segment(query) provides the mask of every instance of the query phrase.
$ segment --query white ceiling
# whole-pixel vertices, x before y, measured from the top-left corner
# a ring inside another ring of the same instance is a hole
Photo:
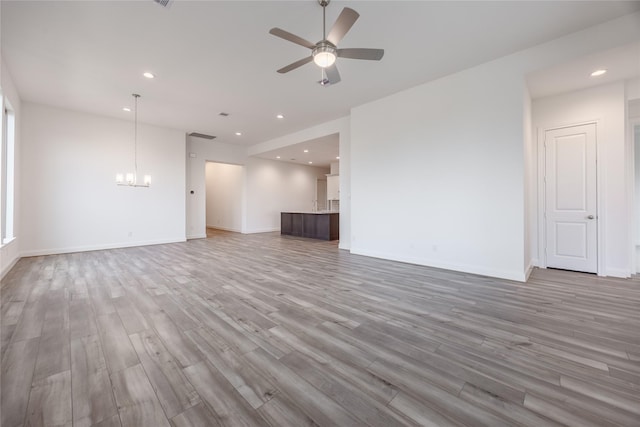
[[[296,144],[276,149],[261,153],[257,157],[274,160],[278,160],[293,163],[329,168],[331,163],[335,162],[339,162],[339,134],[336,133]]]
[[[345,6],[350,6],[362,15],[339,46],[385,48],[385,57],[379,62],[338,59],[343,82],[329,87],[319,87],[320,71],[312,63],[282,76],[275,70],[309,54],[308,50],[268,34],[270,27],[280,27],[315,42],[321,38],[321,9],[316,1],[175,1],[166,9],[149,0],[127,1],[1,1],[1,44],[3,57],[24,100],[120,118],[132,118],[121,107],[131,104],[131,92],[140,93],[139,114],[140,122],[216,135],[221,142],[251,145],[347,115],[351,108],[427,81],[523,49],[640,9],[640,2],[620,1],[468,1],[332,1],[326,11],[329,26]],[[150,81],[141,76],[144,71],[152,71],[158,77]],[[282,121],[274,118],[279,112],[287,116]],[[230,113],[228,118],[217,116],[222,111]]]
[[[640,42],[630,44],[583,57],[532,73],[527,78],[528,87],[532,98],[538,98],[581,89],[592,86],[623,80],[640,77]],[[589,73],[600,69],[606,69],[607,73],[601,76],[593,77]]]

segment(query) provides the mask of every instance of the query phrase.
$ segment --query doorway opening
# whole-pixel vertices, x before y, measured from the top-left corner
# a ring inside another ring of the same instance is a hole
[[[206,211],[205,217],[206,221],[207,235],[209,236],[211,230],[219,230],[235,232],[242,232],[243,190],[244,192],[244,167],[240,165],[213,162],[207,161],[205,165]]]

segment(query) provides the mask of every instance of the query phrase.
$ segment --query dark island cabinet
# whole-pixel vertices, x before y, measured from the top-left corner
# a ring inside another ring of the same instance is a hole
[[[339,240],[339,213],[309,213],[287,212],[281,212],[281,234],[325,240]]]

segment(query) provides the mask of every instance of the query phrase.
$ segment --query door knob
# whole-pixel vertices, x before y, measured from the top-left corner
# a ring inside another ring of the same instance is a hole
[[[588,215],[588,217],[587,218],[591,220],[594,219],[594,215]]]

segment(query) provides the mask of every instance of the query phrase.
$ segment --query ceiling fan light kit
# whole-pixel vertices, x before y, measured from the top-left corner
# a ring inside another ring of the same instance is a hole
[[[283,74],[298,68],[312,61],[326,72],[326,77],[320,81],[323,86],[338,83],[341,79],[336,66],[336,61],[338,57],[363,60],[380,60],[384,54],[384,49],[354,48],[338,49],[337,46],[360,16],[355,10],[348,8],[343,9],[330,31],[326,35],[326,7],[331,0],[317,0],[323,10],[323,39],[315,44],[307,40],[279,28],[272,28],[269,32],[273,35],[307,48],[311,50],[311,55],[301,59],[276,71]]]
[[[331,66],[335,63],[337,56],[337,50],[335,46],[332,46],[327,43],[318,46],[314,48],[312,52],[313,60],[315,64],[322,68],[326,68]]]

